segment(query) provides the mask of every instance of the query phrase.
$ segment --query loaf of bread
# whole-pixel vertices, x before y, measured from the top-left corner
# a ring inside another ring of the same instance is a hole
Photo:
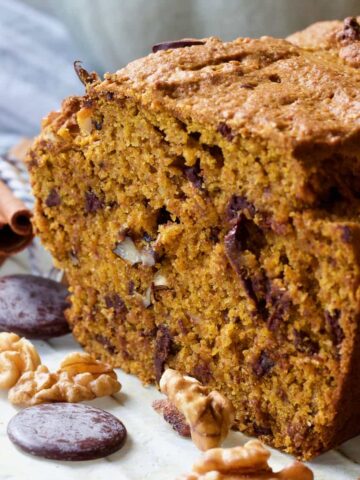
[[[39,237],[68,277],[73,303],[67,315],[75,336],[88,352],[149,382],[157,382],[166,366],[185,372],[225,394],[236,407],[236,426],[247,434],[257,436],[269,444],[307,460],[360,432],[360,289],[360,73],[332,51],[299,47],[285,41],[265,37],[258,39],[239,39],[225,44],[217,38],[180,41],[156,46],[155,52],[100,80],[77,65],[78,73],[86,85],[86,95],[67,99],[60,112],[52,113],[44,120],[42,131],[29,154],[28,161],[36,203],[34,222]]]

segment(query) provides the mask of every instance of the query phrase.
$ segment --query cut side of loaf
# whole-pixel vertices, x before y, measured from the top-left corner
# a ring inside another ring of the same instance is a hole
[[[259,40],[241,39],[226,43],[212,37],[197,45],[158,51],[99,81],[93,74],[87,77],[86,96],[66,99],[61,112],[49,114],[28,159],[36,202],[35,225],[38,234],[68,278],[73,303],[67,315],[75,336],[88,352],[149,382],[158,381],[166,365],[195,377],[226,395],[236,407],[236,426],[246,434],[258,436],[267,443],[307,460],[360,432],[359,266],[360,126],[360,74],[354,69],[346,68],[331,55],[313,53],[286,42],[265,37]]]

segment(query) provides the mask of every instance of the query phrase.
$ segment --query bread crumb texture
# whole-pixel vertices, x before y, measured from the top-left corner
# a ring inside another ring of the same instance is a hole
[[[307,460],[360,432],[360,384],[359,313],[360,73],[330,50],[301,48],[286,41],[264,37],[260,39],[238,39],[227,44],[216,38],[205,39],[203,45],[158,51],[101,80],[90,74],[85,96],[66,99],[60,112],[51,113],[44,121],[41,133],[27,157],[36,201],[34,224],[39,237],[68,277],[73,303],[67,314],[75,336],[85,349],[104,361],[140,377],[144,383],[159,381],[166,366],[190,375],[227,397],[235,406],[236,424],[241,431]]]

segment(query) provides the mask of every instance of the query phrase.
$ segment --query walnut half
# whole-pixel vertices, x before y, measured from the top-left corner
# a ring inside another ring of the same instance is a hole
[[[184,376],[175,370],[167,369],[162,376],[160,382],[160,389],[183,415],[190,427],[191,436],[194,443],[199,449],[204,451],[219,446],[226,437],[233,422],[234,418],[234,410],[231,402],[217,391],[211,391],[206,387],[202,386],[196,379],[188,376]]]
[[[107,365],[92,359],[87,353],[74,353],[67,356],[61,364],[60,369],[55,373],[49,372],[48,368],[41,365],[34,371],[23,374],[18,382],[9,392],[9,401],[15,405],[24,406],[30,406],[47,402],[70,402],[75,403],[117,393],[122,388],[117,379],[116,373]]]
[[[34,371],[40,365],[41,361],[36,349],[29,341],[13,333],[2,332],[0,335],[0,389],[10,389],[15,385],[23,373]]]
[[[259,440],[251,440],[244,445],[228,449],[216,448],[207,451],[201,459],[194,464],[193,470],[190,474],[180,477],[180,480],[277,480],[313,480],[313,475],[310,469],[300,462],[295,462],[288,467],[275,474],[268,464],[270,453]]]

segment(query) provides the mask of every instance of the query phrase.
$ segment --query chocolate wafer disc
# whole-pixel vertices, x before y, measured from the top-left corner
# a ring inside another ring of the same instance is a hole
[[[69,293],[67,289],[63,284],[46,278],[29,275],[12,275],[0,277],[0,331],[12,332],[31,339],[45,339],[60,336],[70,332],[69,326],[64,316],[64,312],[70,305],[67,300]]]
[[[49,459],[67,461],[78,461],[91,460],[108,456],[119,450],[126,440],[127,432],[123,423],[111,414],[100,409],[83,404],[61,403],[54,404],[43,404],[22,410],[9,422],[7,432],[10,439],[17,447],[29,454]]]

